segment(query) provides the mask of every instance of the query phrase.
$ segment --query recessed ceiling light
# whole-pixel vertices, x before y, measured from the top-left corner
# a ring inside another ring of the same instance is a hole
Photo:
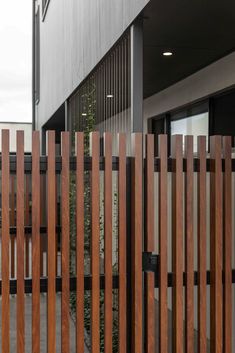
[[[108,94],[107,97],[108,98],[112,98],[115,97],[111,94]]]
[[[87,116],[87,113],[82,113],[82,116]]]
[[[174,54],[170,51],[165,51],[164,53],[163,51],[163,56],[171,56]]]

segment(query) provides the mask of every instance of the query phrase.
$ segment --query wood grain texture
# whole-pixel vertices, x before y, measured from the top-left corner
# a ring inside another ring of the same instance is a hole
[[[100,284],[99,280],[100,254],[100,223],[99,200],[100,196],[99,181],[99,133],[94,131],[91,135],[91,150],[92,160],[91,183],[91,220],[92,224],[91,247],[91,269],[92,281],[91,304],[91,338],[92,342],[91,349],[92,353],[100,353],[100,308],[99,310],[100,302]]]
[[[223,334],[224,332],[223,340],[224,344],[223,348],[225,353],[231,353],[232,351],[232,287],[232,280],[231,282],[232,274],[232,160],[231,162],[232,150],[231,137],[225,136],[227,137],[223,137],[223,155],[225,162],[225,170],[223,180],[224,199],[223,200],[223,216],[224,228],[223,232],[224,252],[223,256],[224,262],[223,266],[224,270],[224,281],[223,304],[224,311],[223,322]]]
[[[41,209],[40,216],[40,221],[41,225],[45,225],[46,224],[47,214],[46,207],[44,207],[44,203],[46,198],[46,190],[47,186],[46,181],[47,176],[41,174],[40,177],[40,211]],[[47,238],[44,234],[43,237],[41,234],[40,241],[40,274],[42,278],[44,274],[43,265],[43,255],[47,246]]]
[[[222,287],[222,212],[223,205],[222,202],[222,164],[221,155],[222,151],[221,146],[221,136],[212,136],[210,140],[211,165],[210,182],[210,236],[211,234],[210,243],[210,251],[211,266],[210,271],[211,275],[210,296],[210,313],[211,335],[211,353],[222,353],[222,296],[223,292]]]
[[[145,181],[146,203],[146,222],[145,245],[145,252],[154,252],[154,135],[146,135],[146,177]],[[153,272],[145,273],[145,284],[146,294],[145,299],[146,321],[146,341],[145,341],[147,353],[153,353],[155,345],[155,322],[154,318],[155,314],[154,291],[154,282],[155,276]]]
[[[30,175],[26,174],[25,179],[25,225],[28,226],[30,225]],[[29,250],[30,242],[30,236],[31,235],[27,234],[25,236],[25,273],[26,277],[29,277],[30,266],[29,261],[30,263],[30,253],[29,255],[30,249]]]
[[[197,142],[198,148],[199,170],[197,177],[197,203],[198,211],[197,209],[198,217],[197,221],[198,235],[198,353],[207,353],[207,334],[206,336],[207,304],[206,296],[205,294],[207,290],[206,279],[206,254],[207,250],[206,233],[206,207],[207,199],[206,195],[207,191],[206,184],[206,136],[199,136]]]
[[[168,231],[167,227],[168,221],[168,206],[167,202],[168,196],[168,187],[167,158],[167,145],[168,147],[167,135],[159,135],[158,146],[159,144],[159,153],[158,153],[160,161],[159,184],[159,256],[160,254],[159,263],[159,352],[164,353],[168,351],[168,321],[167,286],[167,282],[168,266],[167,259],[168,257],[167,246],[168,240],[167,242]]]
[[[2,321],[1,340],[2,352],[6,353],[10,353],[10,316],[9,293],[9,273],[10,275],[9,266],[9,241],[10,237],[9,232],[10,221],[9,216],[9,189],[10,187],[9,182],[10,178],[9,167],[9,130],[2,130],[2,186],[2,224],[1,228],[2,244],[1,264],[2,272]]]
[[[132,225],[131,229],[132,243],[132,259],[131,257],[132,267],[131,273],[132,277],[132,353],[142,353],[143,336],[142,329],[143,320],[142,309],[142,294],[143,290],[142,277],[142,252],[143,230],[143,213],[142,209],[143,201],[143,179],[142,172],[143,174],[142,147],[142,133],[137,133],[132,135],[133,160],[132,161]]]
[[[80,132],[76,132],[76,161],[77,165],[76,174],[76,227],[77,231],[76,240],[76,249],[77,257],[76,255],[77,279],[77,287],[76,298],[77,302],[76,321],[76,353],[84,352],[84,134]]]
[[[61,143],[62,141],[61,149],[62,161],[61,184],[61,201],[62,211],[61,215],[62,225],[61,260],[62,282],[61,305],[61,353],[66,353],[70,351],[70,285],[70,271],[69,267],[70,251],[70,207],[69,203],[70,185],[70,165],[69,136],[69,132],[62,132],[61,137]]]
[[[113,253],[112,244],[112,182],[112,137],[111,133],[105,132],[104,135],[104,153],[105,159],[104,182],[104,262],[105,260],[104,268],[105,278],[104,319],[104,353],[112,352],[112,326],[113,322],[112,309],[112,251]]]
[[[174,135],[172,138],[172,155],[173,161],[172,184],[172,261],[173,283],[173,353],[181,352],[183,344],[183,169],[182,146],[182,135]]]
[[[56,199],[55,190],[55,185],[56,181],[55,172],[55,131],[48,131],[48,160],[47,183],[47,210],[48,240],[47,261],[48,283],[47,306],[47,348],[48,352],[52,353],[56,353],[56,291],[55,284],[56,274],[55,261],[56,253],[55,248],[56,228],[55,197]]]
[[[194,182],[193,149],[193,136],[185,136],[185,156],[186,162],[185,185],[185,253],[186,251],[185,258],[186,286],[185,297],[186,314],[185,318],[186,322],[185,332],[186,348],[186,353],[194,353],[194,222],[193,224],[194,216]]]
[[[126,315],[127,305],[127,293],[126,291],[127,287],[126,276],[127,272],[126,253],[126,231],[127,233],[126,224],[126,163],[126,134],[120,133],[118,137],[119,147],[119,163],[118,186],[118,226],[119,230],[118,237],[118,242],[119,246],[118,253],[119,275],[119,292],[118,296],[119,318],[119,353],[126,353],[127,349],[126,339],[127,339],[126,331],[127,329],[127,319]]]
[[[40,353],[40,136],[38,131],[34,131],[32,134],[32,353]]]
[[[16,237],[17,241],[17,298],[16,296],[17,302],[17,353],[25,353],[25,315],[24,292],[24,276],[25,278],[24,269],[25,248],[24,221],[24,157],[24,131],[17,131],[17,155],[16,153],[17,161],[17,172],[16,176],[17,180],[17,199],[16,218],[17,233]]]
[[[10,197],[10,224],[11,226],[15,226],[15,177],[14,175],[10,175],[11,194]],[[15,238],[13,237],[11,237],[11,243],[10,241],[11,249],[11,278],[15,278]]]

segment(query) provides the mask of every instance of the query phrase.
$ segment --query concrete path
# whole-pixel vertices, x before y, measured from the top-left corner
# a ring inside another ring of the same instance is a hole
[[[25,321],[26,325],[25,330],[25,340],[26,348],[25,353],[32,353],[31,329],[32,315],[31,296],[27,295],[25,298]],[[41,294],[41,299],[41,353],[47,353],[47,313],[47,299],[45,294]],[[10,303],[10,309],[11,313],[10,318],[10,326],[11,348],[10,353],[17,353],[16,346],[16,297],[11,296]],[[61,352],[61,344],[60,346],[61,338],[61,312],[60,308],[61,302],[61,295],[57,293],[56,306],[56,334],[57,352]],[[70,342],[71,346],[70,353],[75,353],[75,326],[71,319],[70,329],[71,337]],[[0,319],[1,317],[2,304],[0,298]],[[85,346],[85,353],[89,352]],[[1,319],[0,321],[0,333],[1,331]],[[0,340],[1,342],[1,335]],[[1,353],[1,346],[0,351]]]

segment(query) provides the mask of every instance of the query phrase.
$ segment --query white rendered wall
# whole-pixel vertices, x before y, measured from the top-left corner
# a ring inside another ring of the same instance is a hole
[[[1,123],[0,121],[0,132],[4,129],[6,129],[10,131],[10,152],[16,152],[16,131],[21,130],[25,131],[24,132],[25,153],[26,152],[31,152],[32,148],[32,124],[20,123]],[[0,134],[0,151],[2,150],[1,141],[1,132]]]

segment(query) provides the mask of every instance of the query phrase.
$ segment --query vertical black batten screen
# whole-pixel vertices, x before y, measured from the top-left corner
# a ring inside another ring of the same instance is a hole
[[[69,124],[71,132],[80,131],[89,131],[96,130],[100,132],[102,137],[103,131],[108,131],[113,133],[124,132],[130,135],[130,85],[130,66],[131,62],[130,57],[130,32],[128,31],[112,49],[82,84],[68,101],[69,109]],[[115,137],[113,142],[114,150],[114,154],[117,154],[116,148],[117,144]],[[74,152],[74,139],[72,139],[72,152]],[[129,149],[126,153],[130,154]]]

